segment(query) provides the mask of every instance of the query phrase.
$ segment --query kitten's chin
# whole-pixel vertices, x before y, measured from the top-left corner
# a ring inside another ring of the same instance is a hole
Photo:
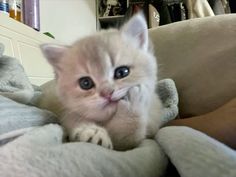
[[[87,113],[86,119],[89,120],[102,123],[103,122],[105,122],[111,119],[112,119],[115,114],[117,110],[117,106],[118,102],[110,102],[105,105],[100,109],[91,109],[90,113],[88,115]]]

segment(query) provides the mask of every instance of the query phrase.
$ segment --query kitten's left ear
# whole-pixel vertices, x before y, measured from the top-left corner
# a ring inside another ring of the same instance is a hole
[[[61,67],[60,66],[61,59],[67,50],[69,48],[66,46],[54,44],[43,44],[41,45],[40,46],[41,50],[45,57],[48,61],[54,68],[56,70],[57,70]]]
[[[148,30],[146,20],[143,14],[141,13],[139,13],[135,15],[121,28],[121,32],[127,36],[132,38],[136,40],[138,45],[141,49],[147,50],[148,48]]]

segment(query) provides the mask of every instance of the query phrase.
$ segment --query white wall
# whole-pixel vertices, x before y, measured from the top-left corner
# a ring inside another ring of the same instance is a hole
[[[70,44],[77,39],[95,32],[96,30],[96,17],[95,4],[95,0],[40,0],[40,10],[41,32],[49,32],[53,34],[57,40],[66,44]]]

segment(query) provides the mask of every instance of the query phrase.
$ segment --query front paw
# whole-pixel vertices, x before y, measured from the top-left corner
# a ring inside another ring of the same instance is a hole
[[[73,130],[70,135],[70,140],[72,141],[89,142],[95,144],[100,145],[104,147],[109,149],[113,149],[112,141],[111,140],[106,130],[105,129],[94,124],[83,124]]]
[[[124,107],[129,108],[131,108],[128,110],[131,110],[136,113],[141,111],[143,109],[144,105],[143,102],[144,104],[143,93],[141,91],[141,86],[134,86],[130,88],[127,95],[126,96],[125,98],[124,96],[124,103],[127,105]]]

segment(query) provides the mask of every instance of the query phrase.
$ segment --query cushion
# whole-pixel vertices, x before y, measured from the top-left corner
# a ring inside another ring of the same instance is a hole
[[[166,127],[161,129],[158,134],[157,139],[160,145],[168,156],[170,160],[174,165],[179,173],[181,177],[236,177],[236,151],[235,151],[221,143],[200,132],[190,128],[186,127],[176,127]]]
[[[154,44],[154,50],[158,58],[160,78],[171,78],[175,81],[179,95],[179,105],[180,117],[186,117],[200,115],[214,110],[236,96],[236,36],[236,14],[229,14],[212,17],[200,18],[179,22],[149,30],[150,37]]]

